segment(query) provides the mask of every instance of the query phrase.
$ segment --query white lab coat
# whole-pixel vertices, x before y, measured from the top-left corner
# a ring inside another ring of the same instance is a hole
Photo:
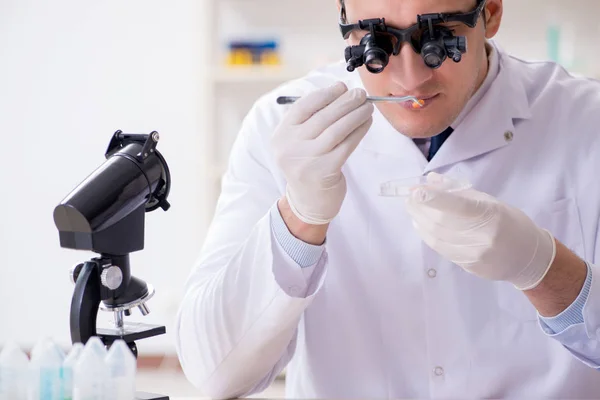
[[[301,95],[341,79],[350,87],[361,86],[358,73],[346,73],[343,62],[329,66],[280,88],[260,99],[246,118],[232,152],[216,214],[196,268],[191,274],[177,320],[176,336],[178,353],[187,378],[211,398],[241,396],[262,391],[287,365],[287,396],[296,398],[600,398],[600,216],[600,84],[570,77],[562,68],[551,63],[530,63],[511,57],[498,48],[500,69],[491,87],[460,124],[429,164],[412,140],[400,134],[376,111],[373,126],[343,169],[349,188],[341,212],[329,228],[324,253],[315,265],[301,269],[278,244],[271,226],[273,205],[284,193],[285,181],[270,152],[270,137],[287,108],[275,104],[276,95]],[[592,265],[594,279],[584,312],[585,322],[553,336],[544,331],[534,308],[524,295],[509,284],[477,278],[441,258],[421,241],[404,209],[402,199],[377,196],[380,182],[423,174],[433,171],[467,177],[476,188],[524,210],[532,219]]]

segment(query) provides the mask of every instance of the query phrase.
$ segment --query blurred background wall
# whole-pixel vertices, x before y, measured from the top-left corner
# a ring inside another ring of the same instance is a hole
[[[137,343],[141,354],[174,355],[172,324],[186,277],[202,243],[218,193],[220,176],[239,125],[255,98],[284,81],[299,76],[317,65],[342,58],[344,45],[337,30],[337,14],[333,0],[120,0],[89,1],[85,0],[0,0],[0,227],[0,345],[11,339],[30,349],[41,336],[50,336],[65,347],[69,345],[69,308],[73,287],[69,280],[69,269],[94,255],[60,248],[52,217],[53,207],[103,161],[104,152],[114,131],[141,132],[160,131],[161,137],[158,147],[170,165],[173,183],[170,201],[173,207],[166,213],[160,210],[146,215],[146,250],[132,255],[133,274],[155,285],[156,297],[148,303],[152,313],[144,318],[136,312],[129,320],[165,324],[168,334]],[[597,50],[599,0],[505,0],[504,22],[496,41],[517,56],[532,59],[557,59],[574,73],[595,77],[600,76]],[[271,56],[252,66],[233,65],[248,63],[242,40],[260,44]],[[112,321],[112,314],[100,313],[100,323]],[[234,57],[227,51],[230,44],[238,46]],[[558,47],[551,43],[559,36]]]

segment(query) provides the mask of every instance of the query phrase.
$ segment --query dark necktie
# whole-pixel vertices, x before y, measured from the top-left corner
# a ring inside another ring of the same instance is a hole
[[[441,133],[431,138],[429,152],[428,157],[428,161],[431,161],[434,156],[448,137],[450,136],[454,129],[450,127]]]

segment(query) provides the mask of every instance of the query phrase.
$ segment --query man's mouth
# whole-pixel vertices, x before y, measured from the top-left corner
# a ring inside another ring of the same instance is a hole
[[[413,101],[409,101],[398,104],[407,109],[418,111],[426,108],[434,101],[438,98],[439,94],[420,95],[410,94],[420,100],[420,106],[415,104]],[[396,94],[391,96],[397,96]]]

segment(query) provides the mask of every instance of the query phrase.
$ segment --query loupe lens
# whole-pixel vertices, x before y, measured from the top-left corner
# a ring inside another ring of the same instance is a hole
[[[383,50],[375,48],[377,49],[371,49],[366,53],[365,58],[365,65],[368,71],[372,73],[378,73],[382,72],[387,65],[389,60],[388,56]]]
[[[426,54],[424,57],[424,61],[427,66],[431,68],[437,68],[440,66],[441,62],[440,58],[435,54],[431,53],[430,54]]]
[[[439,46],[435,44],[427,44],[423,47],[421,55],[424,61],[427,66],[433,69],[439,68],[444,60],[446,55],[444,50]]]
[[[379,73],[383,71],[385,67],[385,65],[380,61],[382,60],[374,60],[364,65],[366,65],[366,66],[369,72],[374,73]]]

